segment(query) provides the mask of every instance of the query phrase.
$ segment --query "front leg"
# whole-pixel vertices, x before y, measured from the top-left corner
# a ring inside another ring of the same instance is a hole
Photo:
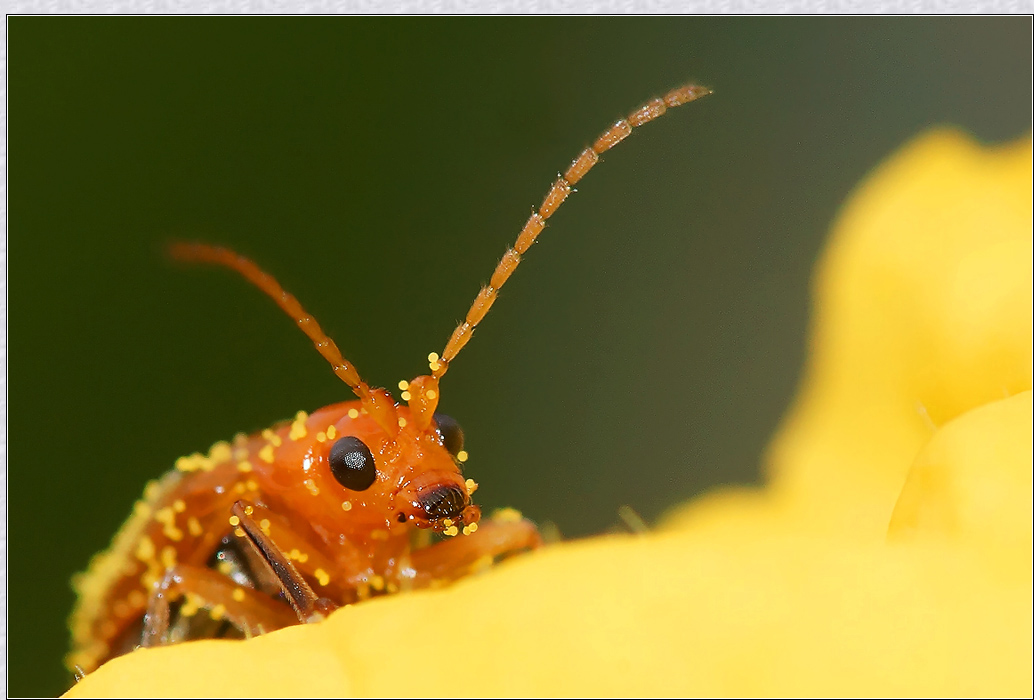
[[[456,537],[413,552],[410,556],[415,575],[413,582],[414,587],[419,588],[430,586],[438,582],[452,581],[491,565],[497,558],[540,547],[543,543],[541,536],[532,522],[519,516],[515,511],[503,511],[500,515],[481,521],[476,532],[469,535]]]

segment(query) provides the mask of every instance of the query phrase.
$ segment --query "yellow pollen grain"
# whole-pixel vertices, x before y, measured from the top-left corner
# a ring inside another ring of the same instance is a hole
[[[152,510],[149,504],[143,501],[135,501],[133,509],[135,515],[142,518],[146,518],[150,517]]]
[[[251,505],[247,505],[244,510],[245,514],[249,516],[253,514],[254,510],[252,506]]]
[[[456,457],[459,462],[465,462],[468,460],[469,456],[468,452],[464,450],[461,450],[457,453]]]
[[[262,519],[259,523],[259,527],[264,534],[268,536],[270,533],[270,521],[267,519]]]
[[[191,457],[184,456],[177,459],[175,463],[175,467],[178,471],[189,472],[195,471],[197,467],[196,463]]]
[[[186,601],[182,604],[179,610],[179,614],[182,616],[190,617],[196,614],[200,607],[195,595],[188,594],[186,597]]]
[[[405,391],[409,388],[409,384],[408,381],[403,379],[398,382],[398,387],[400,390]]]
[[[161,561],[163,566],[167,569],[174,567],[177,562],[177,556],[176,549],[170,545],[162,548],[161,555]]]
[[[337,433],[335,426],[332,425],[327,428],[327,439],[333,439],[336,437]],[[350,417],[355,417],[350,415],[354,409],[349,411]]]
[[[436,362],[431,362],[433,363],[429,363],[429,368],[433,371],[437,371],[441,367],[440,363]]]
[[[299,410],[296,414],[295,419],[300,422],[304,422],[308,420],[309,414],[303,410]]]
[[[405,419],[406,418],[400,417],[398,419],[398,424],[400,428],[404,428],[405,427],[407,423]]]
[[[385,585],[385,581],[383,577],[379,575],[374,575],[370,580],[371,587],[375,590],[379,591],[384,590]]]
[[[145,486],[143,494],[146,501],[153,501],[158,494],[160,488],[157,480],[149,480]]]
[[[245,593],[242,587],[236,587],[232,593],[232,597],[234,601],[239,602],[243,602],[245,598]]]
[[[288,438],[293,441],[296,441],[307,436],[307,430],[304,422],[299,420],[292,423]]]
[[[427,357],[428,361],[432,363],[436,363],[439,359],[439,355],[435,352],[431,352]]]
[[[163,534],[171,540],[178,541],[182,540],[183,534],[175,525],[175,514],[172,507],[166,507],[156,511],[153,518],[157,521],[163,523]]]
[[[520,522],[523,518],[521,512],[513,508],[504,508],[495,510],[490,517],[494,522],[505,523],[511,523]]]
[[[478,485],[473,479],[469,478],[465,481],[465,485],[467,489],[468,495],[471,495],[478,490]]]
[[[225,605],[221,604],[217,604],[211,609],[209,614],[212,619],[217,621],[222,619],[225,614],[226,610]]]
[[[186,509],[186,505],[185,501],[181,499],[177,499],[173,504],[173,509],[177,512],[184,512]]]
[[[239,517],[235,515],[231,515],[228,520],[229,524],[233,527],[237,527],[240,523]]]
[[[244,537],[245,533],[243,529],[239,527],[236,527],[234,531],[235,536],[240,537]]]
[[[314,496],[319,495],[320,491],[319,487],[316,484],[312,478],[304,480],[303,484],[310,493]]]
[[[244,460],[239,462],[237,466],[237,470],[242,473],[248,473],[253,470],[253,466],[248,460]]]
[[[245,447],[237,446],[233,451],[233,459],[238,460],[243,460],[247,458],[249,452]]]
[[[247,489],[251,491],[258,491],[258,485],[256,481],[249,479],[246,483]]]
[[[261,431],[261,435],[264,440],[271,441],[274,436],[274,432],[268,428]]]
[[[407,391],[403,391],[401,394],[401,398],[405,401],[409,402],[412,398],[411,392]]]
[[[188,527],[188,530],[192,536],[196,537],[202,535],[203,529],[200,523],[196,517],[190,516],[187,523]]]
[[[343,511],[349,511],[352,509],[352,505],[350,501],[346,501],[342,502],[341,507]]]
[[[274,434],[270,440],[272,445],[278,447],[282,445],[282,438],[278,435]]]
[[[429,390],[426,392],[426,396],[428,400],[432,400],[436,399],[437,395],[437,393],[433,390]]]
[[[327,438],[325,432],[323,431],[319,431],[316,436],[317,441],[321,443],[325,442]]]
[[[258,455],[261,460],[267,463],[273,464],[274,460],[274,453],[272,444],[268,444],[259,451]]]
[[[449,518],[445,518],[442,522],[446,527],[448,527],[454,524],[453,520]]]
[[[237,446],[242,446],[246,444],[248,439],[248,435],[243,432],[237,432],[233,437],[233,444]]]
[[[472,534],[477,531],[478,527],[477,523],[472,523],[464,526],[462,532],[464,535],[468,535]]]
[[[330,576],[321,568],[317,568],[314,573],[317,580],[321,586],[325,586],[329,584],[330,580]]]
[[[348,417],[352,419],[356,419],[359,415],[359,410],[353,408],[348,410]]]
[[[153,542],[149,537],[143,535],[138,542],[135,554],[136,558],[142,561],[147,562],[153,560],[155,553],[155,548]]]
[[[398,585],[393,582],[388,582],[386,586],[387,592],[392,594],[397,593],[399,589]]]
[[[219,572],[225,576],[229,576],[233,571],[233,566],[231,562],[223,560],[218,563],[217,567]]]
[[[444,535],[452,537],[458,535],[459,529],[454,525],[446,528],[443,532]]]
[[[215,463],[219,463],[229,461],[232,457],[232,449],[229,443],[224,441],[220,441],[214,444],[213,444],[209,451],[208,458]]]

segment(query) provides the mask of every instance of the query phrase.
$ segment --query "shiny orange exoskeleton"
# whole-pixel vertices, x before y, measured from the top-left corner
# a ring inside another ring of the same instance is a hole
[[[428,356],[430,373],[399,384],[404,406],[383,389],[370,387],[295,299],[251,261],[229,250],[201,244],[175,244],[170,251],[175,259],[221,265],[237,271],[269,296],[294,320],[358,398],[297,416],[260,433],[214,444],[208,453],[179,458],[175,469],[148,486],[109,548],[93,558],[88,570],[73,581],[79,599],[70,619],[73,647],[66,664],[78,673],[89,672],[106,660],[138,647],[206,637],[247,636],[322,618],[336,608],[373,596],[432,586],[462,577],[502,557],[541,545],[535,526],[510,509],[485,520],[471,498],[478,485],[461,474],[463,434],[454,420],[436,412],[441,379],[553,213],[604,152],[665,111],[709,94],[710,90],[689,84],[650,102],[614,124],[573,161],[523,227],[513,247],[508,249],[441,353]],[[445,537],[433,543],[429,531]]]

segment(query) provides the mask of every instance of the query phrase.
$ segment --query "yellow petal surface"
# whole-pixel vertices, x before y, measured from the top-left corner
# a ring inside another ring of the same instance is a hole
[[[1031,695],[1032,639],[1031,156],[1031,142],[986,150],[954,132],[938,131],[918,139],[874,173],[847,204],[819,269],[811,353],[802,391],[768,456],[769,487],[718,491],[681,507],[655,532],[638,536],[610,536],[551,546],[445,589],[393,596],[342,609],[323,623],[293,627],[245,642],[207,641],[139,651],[111,661],[72,688],[68,697],[577,695]]]

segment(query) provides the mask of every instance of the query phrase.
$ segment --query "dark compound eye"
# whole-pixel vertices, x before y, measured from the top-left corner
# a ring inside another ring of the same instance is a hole
[[[335,479],[344,487],[356,491],[363,491],[369,488],[376,479],[376,470],[373,456],[369,448],[358,438],[351,436],[346,436],[336,441],[332,447],[329,456],[330,469]]]
[[[464,441],[464,435],[459,423],[449,416],[441,413],[434,413],[434,419],[443,441],[443,445],[449,453],[455,456],[463,449]]]

